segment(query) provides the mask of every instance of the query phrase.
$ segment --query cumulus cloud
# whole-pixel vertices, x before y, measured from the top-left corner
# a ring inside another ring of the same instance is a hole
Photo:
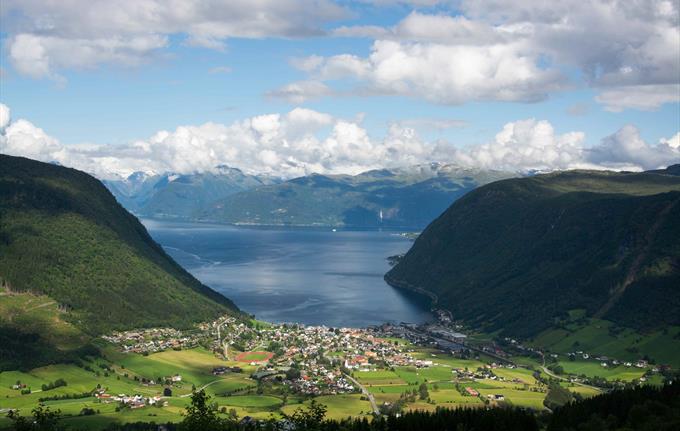
[[[654,169],[667,166],[667,165],[680,162],[680,149],[671,145],[666,142],[653,146],[644,141],[641,137],[638,129],[631,125],[627,125],[615,133],[603,139],[600,144],[589,151],[588,159],[594,164],[605,163],[611,166],[624,165],[622,166],[633,164],[644,169]]]
[[[670,138],[663,138],[660,140],[660,144],[663,144],[668,146],[672,148],[680,150],[680,132],[677,133],[677,134]]]
[[[6,105],[2,104],[0,104],[0,130],[5,129],[5,127],[9,124],[10,120],[10,110]]]
[[[213,171],[221,164],[236,167],[250,173],[265,173],[289,178],[313,173],[336,174],[354,174],[373,169],[408,166],[436,161],[471,167],[514,171],[570,169],[575,168],[616,169],[654,169],[680,162],[680,133],[655,145],[646,144],[634,126],[627,126],[593,146],[587,145],[585,135],[580,132],[557,134],[550,122],[532,119],[507,123],[492,141],[483,144],[460,148],[442,140],[429,142],[421,138],[415,129],[399,123],[392,123],[382,138],[373,138],[358,122],[303,108],[297,108],[283,114],[267,114],[244,119],[228,125],[209,123],[197,126],[181,126],[172,131],[160,131],[148,138],[116,146],[91,144],[65,145],[28,121],[21,119],[9,122],[9,108],[0,104],[0,142],[0,152],[50,162],[54,161],[92,173],[101,178],[125,177],[136,171],[187,173]]]
[[[506,124],[493,141],[454,153],[454,159],[459,163],[466,166],[475,166],[487,169],[513,170],[539,170],[544,171],[577,167],[584,162],[584,153],[585,135],[580,132],[573,132],[560,135],[556,135],[553,126],[547,121],[539,121],[535,119],[528,119]]]
[[[362,37],[375,39],[370,55],[366,57],[339,55],[314,60],[319,66],[310,72],[314,78],[324,81],[350,77],[359,81],[358,90],[365,94],[367,86],[373,92],[421,97],[438,103],[455,104],[480,100],[520,101],[530,102],[543,99],[550,93],[568,88],[559,71],[569,68],[579,70],[585,84],[600,92],[596,100],[612,112],[627,109],[653,110],[664,104],[680,102],[680,14],[677,3],[667,0],[636,2],[597,0],[586,2],[575,0],[541,3],[507,0],[461,1],[454,14],[413,12],[392,27],[364,25],[339,27],[332,32],[338,37]]]
[[[532,102],[544,99],[549,92],[559,89],[564,83],[559,72],[540,69],[531,57],[521,54],[522,47],[518,45],[471,46],[467,45],[449,45],[434,43],[402,42],[390,40],[378,40],[373,45],[369,57],[363,58],[352,55],[339,55],[326,58],[312,72],[316,85],[328,80],[351,79],[359,81],[362,93],[392,94],[423,98],[437,103],[458,104],[470,101],[484,101],[491,100]],[[275,94],[287,94],[291,90],[284,87]],[[298,97],[299,104],[308,97]]]
[[[9,60],[18,72],[35,78],[58,77],[58,70],[69,68],[90,68],[101,64],[136,65],[169,45],[169,35],[184,36],[186,45],[222,49],[226,38],[300,37],[324,34],[323,24],[347,16],[347,11],[330,0],[316,0],[312,8],[305,0],[263,0],[255,2],[244,0],[221,1],[181,0],[73,0],[67,2],[34,0],[4,0],[0,13],[4,25],[2,30],[9,35],[7,43]]]

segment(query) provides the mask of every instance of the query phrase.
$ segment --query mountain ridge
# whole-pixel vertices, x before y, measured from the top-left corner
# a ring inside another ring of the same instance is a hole
[[[84,172],[18,157],[0,155],[0,278],[8,293],[33,293],[47,296],[59,304],[62,318],[89,334],[96,335],[112,329],[166,325],[185,326],[226,314],[240,315],[240,311],[230,300],[201,283],[179,265],[153,240],[139,220],[124,209],[102,183]]]
[[[680,246],[671,239],[680,237],[680,179],[675,166],[662,172],[624,173],[589,171],[569,171],[501,181],[481,187],[460,199],[428,226],[401,261],[385,277],[386,281],[396,287],[424,290],[437,296],[437,306],[449,309],[455,317],[492,331],[500,329],[512,335],[531,336],[546,328],[569,309],[585,308],[591,316],[606,317],[619,323],[639,328],[679,323],[675,313],[680,310],[680,292],[673,287],[680,284]],[[600,312],[620,283],[627,282],[625,292],[605,310]],[[651,245],[644,239],[649,234],[649,223],[666,210],[666,216],[651,234]],[[662,312],[651,319],[654,307]],[[637,259],[638,271],[633,265]]]

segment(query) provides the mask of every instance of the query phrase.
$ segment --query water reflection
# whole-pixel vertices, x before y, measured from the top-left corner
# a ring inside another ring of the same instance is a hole
[[[203,282],[230,298],[242,309],[261,319],[273,322],[296,322],[334,326],[363,326],[385,322],[422,322],[432,318],[421,298],[405,294],[388,286],[382,278],[389,267],[385,257],[407,251],[411,242],[391,232],[361,231],[340,231],[300,229],[263,229],[143,220],[154,238],[183,266]]]

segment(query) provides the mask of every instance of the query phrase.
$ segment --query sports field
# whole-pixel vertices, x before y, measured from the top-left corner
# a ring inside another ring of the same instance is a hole
[[[270,360],[274,356],[273,353],[264,351],[250,351],[248,352],[244,352],[239,354],[234,358],[238,362],[243,362],[247,363],[254,362],[264,362]]]

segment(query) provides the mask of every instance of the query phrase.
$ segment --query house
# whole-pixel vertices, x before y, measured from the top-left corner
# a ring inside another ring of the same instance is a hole
[[[471,396],[479,396],[479,392],[474,389],[470,387],[466,387],[465,389],[467,393]]]
[[[644,368],[648,366],[648,362],[645,360],[641,360],[643,359],[640,360],[639,359],[635,365],[637,368]]]
[[[178,374],[177,374],[173,376],[169,379],[173,382],[181,382],[182,380],[182,376]]]

